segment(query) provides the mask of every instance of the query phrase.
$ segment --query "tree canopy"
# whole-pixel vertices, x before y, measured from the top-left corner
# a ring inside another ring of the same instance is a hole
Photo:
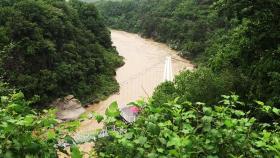
[[[205,67],[210,68],[209,71],[200,70],[208,73],[194,73],[189,75],[198,79],[210,78],[206,81],[201,80],[201,84],[197,84],[195,88],[182,93],[188,93],[189,99],[194,98],[200,98],[197,100],[208,102],[210,98],[205,96],[212,96],[212,98],[219,98],[220,93],[215,92],[233,92],[248,100],[259,99],[263,100],[272,105],[279,106],[280,102],[280,84],[279,79],[280,69],[278,68],[280,64],[279,56],[280,40],[280,16],[279,18],[280,2],[277,0],[271,0],[265,1],[259,0],[255,1],[217,0],[168,0],[164,1],[158,0],[125,0],[121,1],[101,1],[97,3],[100,12],[106,20],[106,24],[113,28],[139,33],[145,37],[151,38],[167,43],[173,48],[181,52],[184,57],[191,58],[201,68]],[[189,83],[191,77],[184,78],[185,74],[182,74],[182,81],[185,80],[184,85],[187,87],[192,87],[193,82],[198,82],[195,78]],[[203,85],[205,94],[201,95],[196,91],[199,91]],[[214,81],[210,81],[213,76],[220,76],[218,80]]]
[[[114,78],[116,68],[122,64],[122,60],[118,55],[116,51],[111,45],[110,33],[103,23],[98,12],[93,4],[89,4],[74,0],[69,2],[61,0],[24,0],[15,0],[11,1],[0,1],[0,49],[0,67],[1,79],[14,87],[23,91],[29,99],[38,94],[41,98],[41,102],[47,103],[58,97],[69,94],[73,94],[84,102],[95,101],[118,90],[118,86]]]

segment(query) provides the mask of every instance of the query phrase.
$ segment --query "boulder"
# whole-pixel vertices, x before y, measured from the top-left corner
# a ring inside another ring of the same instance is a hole
[[[60,98],[53,102],[52,105],[52,106],[56,107],[58,111],[57,112],[57,118],[64,121],[74,120],[79,118],[81,114],[82,114],[86,111],[84,107],[83,108],[81,102],[72,95],[69,95],[63,98]]]

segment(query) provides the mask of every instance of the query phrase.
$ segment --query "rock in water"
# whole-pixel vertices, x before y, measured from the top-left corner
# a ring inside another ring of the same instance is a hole
[[[64,121],[74,120],[79,118],[79,116],[85,112],[85,110],[82,106],[81,102],[72,95],[65,96],[67,97],[57,99],[52,105],[56,107],[58,110],[57,114],[57,118]]]

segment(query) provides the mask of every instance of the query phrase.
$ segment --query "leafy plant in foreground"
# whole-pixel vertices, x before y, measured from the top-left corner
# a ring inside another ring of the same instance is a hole
[[[59,125],[55,115],[56,111],[52,109],[48,110],[44,110],[40,111],[32,110],[31,105],[32,104],[37,101],[37,97],[30,101],[26,100],[23,93],[13,91],[15,92],[9,93],[5,92],[0,95],[0,157],[9,158],[23,158],[30,157],[39,158],[43,157],[48,158],[56,158],[58,151],[66,153],[64,154],[69,154],[64,148],[58,146],[59,142],[63,140],[71,145],[71,149],[73,148],[70,153],[71,154],[78,155],[78,150],[76,150],[77,146],[72,137],[69,136],[69,133],[74,132],[80,124],[80,120],[61,123]],[[8,87],[1,87],[0,90],[5,89]]]
[[[168,157],[225,157],[223,158],[232,157],[280,157],[280,137],[279,120],[271,124],[267,124],[259,123],[258,120],[250,116],[250,112],[244,112],[235,108],[241,104],[245,104],[238,100],[238,96],[233,95],[231,96],[223,96],[223,100],[215,105],[209,105],[198,102],[194,104],[187,101],[182,103],[178,103],[179,98],[163,104],[153,104],[149,102],[142,104],[145,107],[140,116],[135,123],[129,126],[117,124],[118,126],[127,129],[126,134],[120,134],[116,132],[110,132],[110,137],[105,138],[97,141],[96,148],[100,157],[157,157],[161,158]],[[259,105],[259,110],[279,116],[279,109],[264,105]]]
[[[46,111],[46,110],[42,113],[38,113],[30,108],[31,101],[25,100],[23,93],[14,93],[5,96],[1,96],[0,109],[0,155],[6,158],[25,157],[31,156],[32,157],[56,157],[56,151],[54,148],[56,141],[56,135],[54,130],[54,126],[57,122],[55,116],[54,111]]]

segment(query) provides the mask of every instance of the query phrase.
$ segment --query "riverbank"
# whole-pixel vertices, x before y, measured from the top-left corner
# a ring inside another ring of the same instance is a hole
[[[173,50],[166,45],[162,43],[156,42],[150,39],[145,39],[136,34],[115,30],[111,30],[111,33],[113,44],[117,49],[120,55],[124,57],[125,65],[118,69],[117,72],[116,78],[120,85],[120,89],[119,93],[113,95],[108,98],[104,101],[102,101],[97,104],[92,105],[87,108],[87,112],[95,112],[101,114],[103,114],[110,103],[117,101],[120,107],[121,108],[126,106],[129,102],[137,100],[142,98],[146,98],[152,95],[154,88],[159,85],[163,80],[164,62],[166,56],[171,56],[173,60],[172,61],[172,66],[174,75],[180,74],[179,72],[187,69],[191,71],[194,67],[191,62],[179,56],[177,52]],[[85,132],[94,130],[96,125],[97,125],[95,121],[90,120],[82,123],[82,125],[79,131]]]
[[[152,95],[154,90],[159,84],[163,82],[163,77],[165,60],[166,56],[172,56],[172,64],[173,74],[175,75],[179,74],[182,70],[190,70],[194,69],[194,65],[189,61],[179,56],[177,52],[168,47],[167,45],[162,43],[156,42],[150,39],[145,39],[136,34],[115,30],[111,30],[111,35],[113,43],[120,55],[124,57],[125,65],[119,68],[117,72],[116,78],[120,85],[120,91],[117,93],[112,95],[107,99],[96,104],[91,105],[86,109],[87,113],[95,112],[99,114],[104,114],[106,109],[112,102],[117,101],[120,108],[124,107],[130,102],[143,98],[147,98]],[[96,120],[92,119],[81,122],[81,125],[76,134],[83,134],[87,133],[92,132],[103,127],[103,124],[98,124]],[[88,153],[92,148],[94,144],[91,143],[81,145],[81,150]]]

